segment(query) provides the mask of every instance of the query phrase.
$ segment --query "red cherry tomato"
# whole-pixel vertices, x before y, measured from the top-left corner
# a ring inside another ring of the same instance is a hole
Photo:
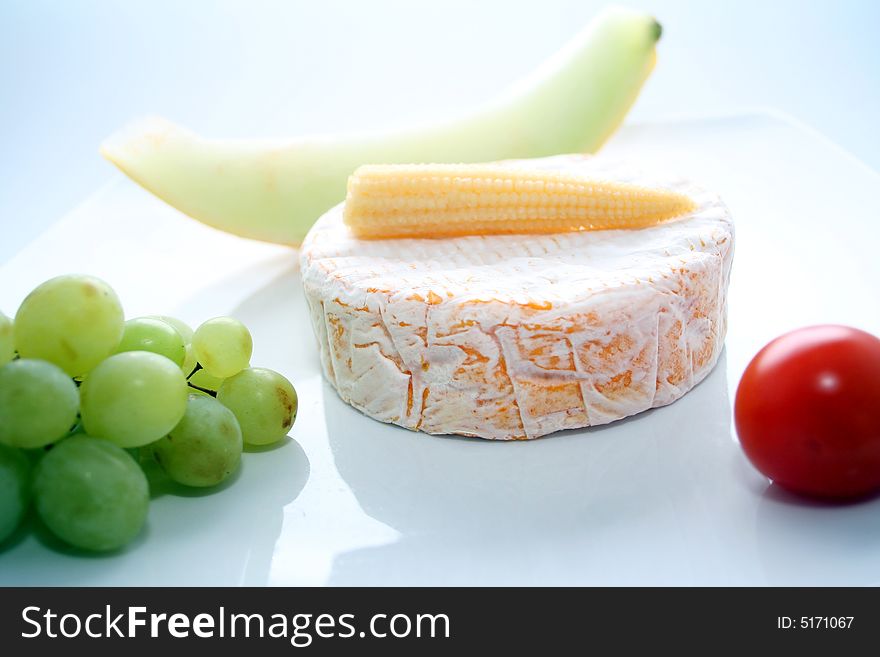
[[[735,403],[735,422],[741,444],[748,458],[758,470],[781,486],[801,494],[837,498],[861,496],[880,489],[880,339],[863,331],[845,326],[823,325],[799,329],[776,338],[763,348],[748,365],[738,387]]]

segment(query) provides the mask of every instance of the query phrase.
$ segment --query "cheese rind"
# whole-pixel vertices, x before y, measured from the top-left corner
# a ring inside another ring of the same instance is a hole
[[[316,223],[300,250],[302,277],[325,374],[342,399],[371,417],[429,433],[451,433],[494,439],[535,438],[555,431],[607,423],[678,399],[706,376],[718,359],[726,329],[727,297],[734,233],[729,213],[718,197],[684,180],[646,176],[596,158],[565,156],[530,161],[529,166],[572,169],[607,179],[668,188],[691,196],[697,211],[677,221],[639,230],[588,231],[564,234],[471,236],[448,239],[357,240],[342,222],[342,205],[331,210]]]

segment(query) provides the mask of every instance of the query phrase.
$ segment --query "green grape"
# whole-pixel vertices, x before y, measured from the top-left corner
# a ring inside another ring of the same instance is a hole
[[[12,360],[15,352],[13,334],[13,321],[0,311],[0,366]]]
[[[63,438],[75,424],[80,401],[76,386],[70,377],[57,366],[45,361],[29,359],[18,359],[0,367],[0,442],[11,446],[30,449],[44,446]]]
[[[167,434],[182,418],[186,408],[187,390],[185,378],[179,367],[166,358],[150,352],[132,351],[111,356],[95,368],[84,380],[80,389],[82,422],[86,432],[92,436],[109,440],[123,447],[136,447],[155,441]]]
[[[193,371],[197,363],[194,349],[191,343],[187,343],[185,347],[185,356],[183,364],[181,365],[181,369],[186,376],[189,376]]]
[[[248,366],[253,348],[252,338],[247,328],[239,321],[230,317],[218,317],[205,322],[194,331],[192,343],[197,360],[211,375],[221,378],[229,378]]]
[[[149,319],[160,319],[174,327],[183,339],[183,343],[186,349],[186,354],[183,359],[183,363],[180,367],[187,376],[192,372],[196,365],[196,353],[192,346],[192,336],[193,332],[187,323],[174,317],[167,315],[151,315]]]
[[[97,551],[113,550],[123,546],[137,536],[145,523],[149,502],[149,486],[143,471],[130,455],[113,443],[84,435],[79,435],[64,440],[47,453],[38,464],[34,475],[33,490],[37,512],[47,527],[58,537],[76,547]]]
[[[158,315],[147,316],[148,319],[155,319],[160,320],[172,326],[179,333],[185,344],[189,344],[192,342],[193,330],[190,326],[178,318],[170,316]]]
[[[240,463],[242,448],[242,437],[241,430],[234,414],[219,402],[211,397],[194,395],[189,398],[186,414],[170,434],[151,445],[154,457],[171,479],[187,486],[206,487],[218,484],[234,472]]]
[[[24,299],[14,319],[14,344],[21,357],[43,359],[56,364],[72,376],[85,375],[100,362],[115,352],[123,333],[123,310],[113,289],[100,279],[83,275],[68,275],[54,278],[40,285]]]
[[[188,380],[188,382],[203,389],[212,391],[216,393],[225,379],[211,375],[203,368],[195,372]],[[198,395],[209,396],[204,391],[190,386],[189,393]]]
[[[183,365],[186,354],[186,348],[183,338],[177,330],[165,321],[152,318],[137,318],[125,322],[123,336],[116,353],[135,351],[148,351],[164,356],[173,361],[179,368]]]
[[[287,435],[296,418],[298,402],[296,391],[290,382],[280,374],[272,370],[261,368],[248,368],[223,382],[218,393],[217,399],[234,413],[241,427],[244,442],[253,445],[264,445],[274,443]]]
[[[181,320],[172,316],[154,315],[147,318],[160,320],[169,324],[178,331],[184,341],[185,349],[185,357],[181,368],[185,375],[189,375],[193,370],[197,362],[192,345],[193,329],[187,324]]]
[[[18,526],[25,514],[29,502],[30,490],[30,461],[23,451],[4,445],[0,445],[0,543],[10,536]]]

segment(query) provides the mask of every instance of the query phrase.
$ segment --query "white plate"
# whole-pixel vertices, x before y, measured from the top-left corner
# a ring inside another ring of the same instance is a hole
[[[877,257],[880,176],[819,136],[778,117],[757,115],[626,127],[607,148],[607,152],[679,171],[719,190],[738,223],[727,349],[714,373],[680,402],[609,426],[560,434],[532,442],[499,443],[421,435],[370,420],[342,403],[322,380],[292,251],[233,238],[190,221],[124,179],[116,179],[0,269],[0,307],[11,313],[29,289],[53,274],[80,270],[104,277],[119,291],[129,315],[173,313],[192,322],[231,312],[250,325],[256,341],[253,363],[276,368],[293,380],[300,394],[300,414],[289,441],[272,451],[248,454],[235,484],[209,496],[157,490],[145,534],[122,553],[97,558],[74,553],[31,531],[21,532],[0,554],[0,584],[46,585],[601,584],[880,584],[880,500],[840,506],[803,502],[769,485],[743,458],[731,428],[732,394],[746,362],[767,340],[790,328],[817,322],[840,322],[880,331],[880,274]]]

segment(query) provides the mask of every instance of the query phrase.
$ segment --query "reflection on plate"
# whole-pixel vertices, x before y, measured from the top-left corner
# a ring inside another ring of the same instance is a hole
[[[404,584],[408,582],[467,584],[474,582],[580,584],[618,582],[622,576],[630,583],[639,583],[640,571],[651,571],[668,550],[692,551],[686,536],[716,522],[709,516],[710,501],[723,495],[728,483],[703,466],[707,460],[738,459],[738,448],[728,437],[730,414],[724,356],[713,373],[680,401],[610,425],[558,434],[531,442],[494,442],[454,437],[433,437],[368,420],[338,400],[329,384],[325,386],[325,420],[336,467],[368,514],[400,532],[401,540],[393,544],[346,554],[336,563],[333,582]],[[682,530],[657,546],[658,527],[667,523]],[[560,560],[567,564],[565,571],[556,568]]]

